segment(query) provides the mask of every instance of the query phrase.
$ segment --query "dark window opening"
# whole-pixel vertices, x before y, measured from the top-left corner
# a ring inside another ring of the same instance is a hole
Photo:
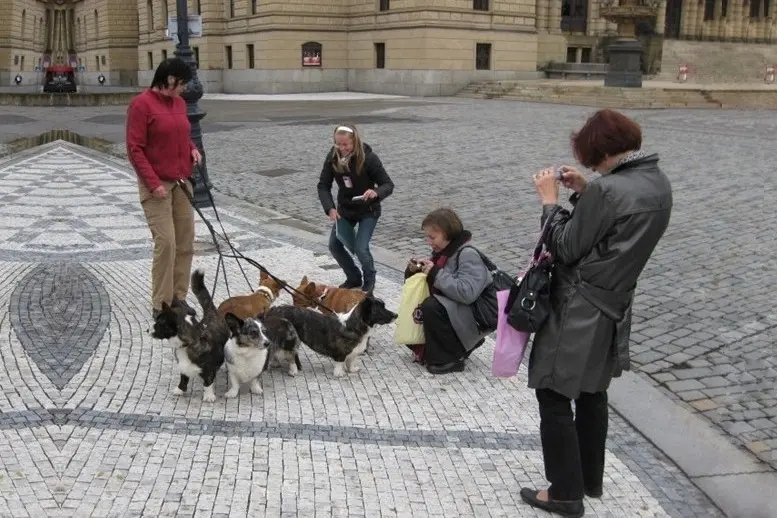
[[[232,47],[230,46],[226,46],[225,49],[226,54],[227,68],[232,70],[233,66],[233,62]]]
[[[379,11],[388,11],[390,8],[390,4],[389,0],[380,0],[379,5]]]
[[[247,68],[251,69],[255,69],[255,64],[254,45],[250,44],[246,46],[247,62]]]
[[[489,43],[476,43],[476,70],[491,70],[491,53],[492,45]]]
[[[575,47],[567,47],[567,51],[566,60],[567,63],[576,63],[577,59],[577,48]]]
[[[591,63],[592,61],[592,48],[590,47],[583,47],[581,50],[581,62],[584,63]]]
[[[484,11],[488,11],[489,9],[489,1],[487,0],[473,0],[473,10]]]
[[[375,43],[375,56],[376,68],[381,69],[385,69],[385,43]]]

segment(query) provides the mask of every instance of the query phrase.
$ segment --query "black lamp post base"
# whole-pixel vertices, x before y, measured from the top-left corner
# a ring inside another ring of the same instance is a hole
[[[607,73],[605,77],[605,86],[631,88],[642,88],[642,72],[641,68],[642,50],[642,45],[640,41],[636,40],[619,40],[612,43],[609,47],[609,65]]]

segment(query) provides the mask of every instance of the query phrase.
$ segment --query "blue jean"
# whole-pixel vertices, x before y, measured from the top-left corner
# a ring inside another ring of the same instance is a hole
[[[329,241],[329,250],[332,255],[345,274],[348,281],[356,281],[363,279],[365,287],[370,288],[374,287],[376,274],[374,263],[369,247],[370,241],[377,224],[378,218],[374,217],[365,217],[357,222],[357,227],[355,243],[355,253],[361,265],[363,272],[363,277],[351,255],[337,237],[335,225],[333,225]]]

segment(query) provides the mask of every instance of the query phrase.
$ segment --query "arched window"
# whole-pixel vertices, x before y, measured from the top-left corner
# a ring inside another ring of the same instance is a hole
[[[42,16],[39,20],[38,25],[38,37],[41,39],[41,43],[45,45],[46,39],[43,28],[43,23],[44,21]]]
[[[307,42],[302,45],[302,67],[322,67],[322,45],[317,42]]]
[[[26,20],[26,10],[22,10],[21,21],[21,38],[23,39],[25,38]]]
[[[95,9],[94,12],[94,27],[95,39],[99,38],[99,17],[97,9]]]

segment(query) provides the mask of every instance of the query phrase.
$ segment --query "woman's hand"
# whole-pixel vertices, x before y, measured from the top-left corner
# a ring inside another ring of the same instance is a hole
[[[378,196],[377,192],[373,189],[369,189],[364,192],[362,196],[363,196],[364,200],[368,200],[377,198]]]
[[[562,171],[562,183],[565,187],[570,189],[579,194],[585,190],[587,186],[587,180],[583,174],[575,168],[570,166],[563,166],[560,168]]]
[[[433,262],[429,260],[424,260],[420,261],[421,264],[420,271],[425,274],[429,274],[429,273],[434,266],[434,262]]]
[[[559,183],[556,177],[554,169],[544,169],[533,176],[535,186],[540,197],[543,205],[550,204],[557,204],[558,202]]]
[[[330,220],[330,221],[335,222],[340,218],[338,211],[334,208],[333,208],[329,210],[328,216]]]
[[[198,165],[201,163],[202,157],[202,156],[198,149],[193,149],[191,152],[191,157],[194,164]]]
[[[167,190],[164,185],[160,185],[151,192],[151,195],[155,198],[159,199],[163,199],[168,195]]]

